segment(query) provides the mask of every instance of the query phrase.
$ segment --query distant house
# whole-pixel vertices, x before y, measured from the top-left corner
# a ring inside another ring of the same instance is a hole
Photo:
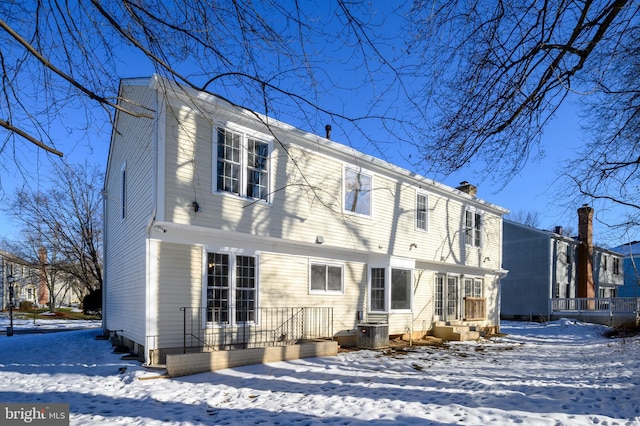
[[[640,241],[635,241],[613,248],[613,250],[620,253],[624,256],[623,262],[624,280],[624,285],[618,289],[618,296],[623,297],[640,297]]]
[[[40,275],[38,268],[33,266],[26,261],[4,250],[0,250],[0,304],[1,310],[8,310],[12,302],[14,308],[19,307],[20,303],[26,301],[38,306],[42,306],[48,304],[48,290],[45,284],[39,279]],[[13,287],[13,296],[11,293],[11,287]]]
[[[506,319],[532,319],[549,318],[552,299],[566,300],[570,299],[605,298],[616,297],[623,283],[624,277],[622,266],[623,255],[614,251],[592,246],[592,222],[593,209],[584,205],[578,212],[579,218],[579,236],[574,238],[563,235],[562,228],[558,227],[553,231],[542,230],[505,220],[503,224],[503,265],[510,273],[502,280],[501,291],[501,318]]]
[[[152,363],[163,362],[166,355],[195,349],[235,349],[311,337],[329,337],[343,344],[356,343],[363,324],[384,324],[384,334],[419,336],[450,324],[467,326],[470,333],[495,332],[499,328],[498,284],[502,269],[502,216],[508,211],[477,198],[472,184],[451,188],[330,140],[247,110],[212,95],[181,87],[155,76],[121,81],[119,105],[139,115],[116,112],[105,181],[104,298],[103,320],[105,329]],[[321,323],[322,331],[308,331]]]

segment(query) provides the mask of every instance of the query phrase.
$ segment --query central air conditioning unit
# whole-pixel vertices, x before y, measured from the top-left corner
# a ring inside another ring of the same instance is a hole
[[[389,329],[387,323],[362,323],[357,326],[357,347],[365,349],[380,349],[389,347]]]

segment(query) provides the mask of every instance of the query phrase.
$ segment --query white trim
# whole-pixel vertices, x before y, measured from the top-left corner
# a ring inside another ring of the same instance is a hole
[[[147,264],[146,284],[145,323],[145,333],[146,338],[145,345],[145,359],[150,360],[149,354],[152,349],[157,349],[158,343],[157,339],[158,333],[158,304],[159,278],[158,274],[159,270],[158,260],[160,255],[159,250],[160,240],[146,238]],[[152,340],[155,344],[153,345],[149,344]]]
[[[203,301],[202,306],[206,308],[202,311],[202,323],[204,328],[217,328],[234,327],[238,325],[233,315],[236,311],[235,306],[236,306],[237,256],[250,257],[254,257],[255,278],[255,301],[254,312],[255,316],[254,321],[248,321],[247,324],[260,324],[260,319],[259,315],[260,301],[260,254],[254,251],[250,251],[246,252],[242,249],[225,247],[216,251],[205,245],[203,250],[204,260],[202,287]],[[228,324],[224,324],[213,321],[207,321],[207,309],[208,265],[208,254],[224,254],[228,256],[229,263],[228,264],[229,291],[228,302],[229,309],[228,314]]]
[[[345,263],[340,261],[332,260],[328,260],[316,258],[308,258],[308,289],[309,295],[345,295],[345,276],[344,271],[345,267]],[[341,290],[313,290],[311,287],[311,267],[314,265],[339,267],[341,271]]]

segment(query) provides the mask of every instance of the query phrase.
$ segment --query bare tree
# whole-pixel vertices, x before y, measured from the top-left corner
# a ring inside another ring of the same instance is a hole
[[[629,0],[581,1],[550,0],[544,1],[491,2],[477,1],[453,2],[444,0],[428,1],[415,0],[409,18],[413,23],[411,32],[416,36],[407,49],[418,59],[417,74],[424,75],[421,102],[432,109],[433,131],[424,134],[417,144],[423,158],[435,162],[442,170],[455,171],[472,161],[483,164],[485,170],[507,180],[531,158],[545,154],[539,140],[545,127],[568,97],[583,101],[592,138],[566,172],[581,192],[580,197],[607,198],[617,203],[638,209],[640,205],[637,188],[639,177],[640,149],[637,137],[640,120],[640,55],[640,4]]]
[[[102,175],[96,168],[87,166],[68,166],[55,169],[51,179],[53,183],[52,188],[44,192],[33,191],[25,189],[17,191],[6,211],[11,214],[17,223],[21,224],[26,252],[21,254],[47,273],[42,273],[50,289],[51,297],[55,297],[63,287],[55,285],[58,281],[62,280],[78,293],[79,297],[102,286],[102,259],[101,255],[102,233]],[[41,256],[41,250],[45,250],[46,256]],[[50,303],[53,309],[56,303]]]
[[[540,227],[540,219],[538,211],[528,211],[520,210],[516,212],[511,212],[507,215],[507,219],[518,223],[532,227]]]
[[[294,2],[237,0],[167,2],[159,0],[127,0],[106,2],[93,0],[84,2],[1,2],[0,7],[0,62],[3,78],[0,84],[0,127],[7,136],[0,148],[5,154],[14,153],[12,161],[19,161],[24,141],[28,141],[54,155],[63,155],[59,134],[77,138],[77,143],[84,143],[85,131],[96,132],[96,127],[109,122],[100,114],[112,115],[115,109],[124,108],[127,113],[151,117],[154,111],[134,111],[134,104],[128,109],[126,100],[117,104],[118,84],[124,70],[132,65],[202,91],[213,92],[249,109],[282,119],[293,118],[310,131],[320,131],[330,121],[335,127],[350,126],[345,132],[371,139],[375,145],[389,139],[384,135],[378,141],[362,128],[363,121],[376,121],[376,128],[400,128],[407,123],[397,108],[389,109],[389,102],[411,100],[393,61],[392,42],[380,33],[393,26],[383,24],[389,15],[379,14],[369,4],[339,0],[326,8]],[[365,94],[348,113],[335,100],[353,98]]]

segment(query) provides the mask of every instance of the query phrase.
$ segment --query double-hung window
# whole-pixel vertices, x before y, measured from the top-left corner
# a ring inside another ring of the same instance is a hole
[[[427,213],[428,199],[426,194],[422,193],[417,193],[416,198],[416,228],[422,230],[426,231],[428,222],[427,221]]]
[[[618,258],[613,258],[613,274],[616,275],[620,275],[620,259]]]
[[[206,291],[207,321],[211,323],[221,324],[256,322],[257,296],[257,271],[256,258],[252,256],[233,255],[225,253],[207,253],[207,287]]]
[[[482,218],[482,214],[475,211],[471,209],[467,209],[465,212],[465,243],[470,246],[481,247],[482,225],[483,221]]]
[[[366,216],[371,216],[372,190],[372,176],[363,172],[359,169],[350,167],[346,167],[344,173],[344,210],[350,212]]]
[[[328,264],[313,262],[310,266],[310,291],[313,293],[324,292],[343,293],[343,269],[342,265],[332,264]]]
[[[217,128],[216,168],[215,187],[218,192],[226,192],[250,198],[268,200],[269,194],[270,167],[269,163],[270,153],[270,143],[247,135],[243,133],[222,128]]]

